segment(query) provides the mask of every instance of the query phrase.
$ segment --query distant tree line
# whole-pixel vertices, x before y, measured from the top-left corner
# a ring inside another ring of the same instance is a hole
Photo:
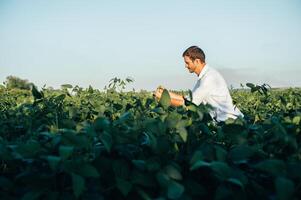
[[[18,77],[14,76],[9,76],[7,77],[6,78],[6,82],[5,80],[4,84],[7,89],[15,89],[30,90],[33,84],[33,83],[30,82],[26,79],[22,79]]]

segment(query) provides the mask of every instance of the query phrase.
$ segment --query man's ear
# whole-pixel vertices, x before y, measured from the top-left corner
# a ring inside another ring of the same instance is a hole
[[[193,63],[198,65],[202,63],[200,59],[197,58],[193,61],[195,62]]]

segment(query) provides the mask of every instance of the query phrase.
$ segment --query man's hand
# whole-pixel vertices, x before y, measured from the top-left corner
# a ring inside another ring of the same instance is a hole
[[[161,86],[159,86],[156,90],[153,95],[158,99],[160,99],[162,95],[164,88]]]

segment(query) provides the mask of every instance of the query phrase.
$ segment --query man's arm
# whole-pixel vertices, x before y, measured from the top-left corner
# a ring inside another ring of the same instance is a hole
[[[169,92],[170,97],[171,101],[171,105],[174,106],[179,106],[184,105],[184,101],[185,103],[183,96],[172,92]],[[163,92],[164,88],[160,87],[156,90],[155,95],[155,97],[158,99],[160,99]]]
[[[184,105],[184,100],[183,96],[172,92],[169,92],[169,93],[171,100],[171,105],[174,106],[180,106]]]

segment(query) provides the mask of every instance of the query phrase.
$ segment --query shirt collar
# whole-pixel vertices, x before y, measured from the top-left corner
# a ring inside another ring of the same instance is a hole
[[[210,65],[206,64],[205,65],[201,71],[198,77],[200,79],[206,74],[209,68],[209,66]]]

